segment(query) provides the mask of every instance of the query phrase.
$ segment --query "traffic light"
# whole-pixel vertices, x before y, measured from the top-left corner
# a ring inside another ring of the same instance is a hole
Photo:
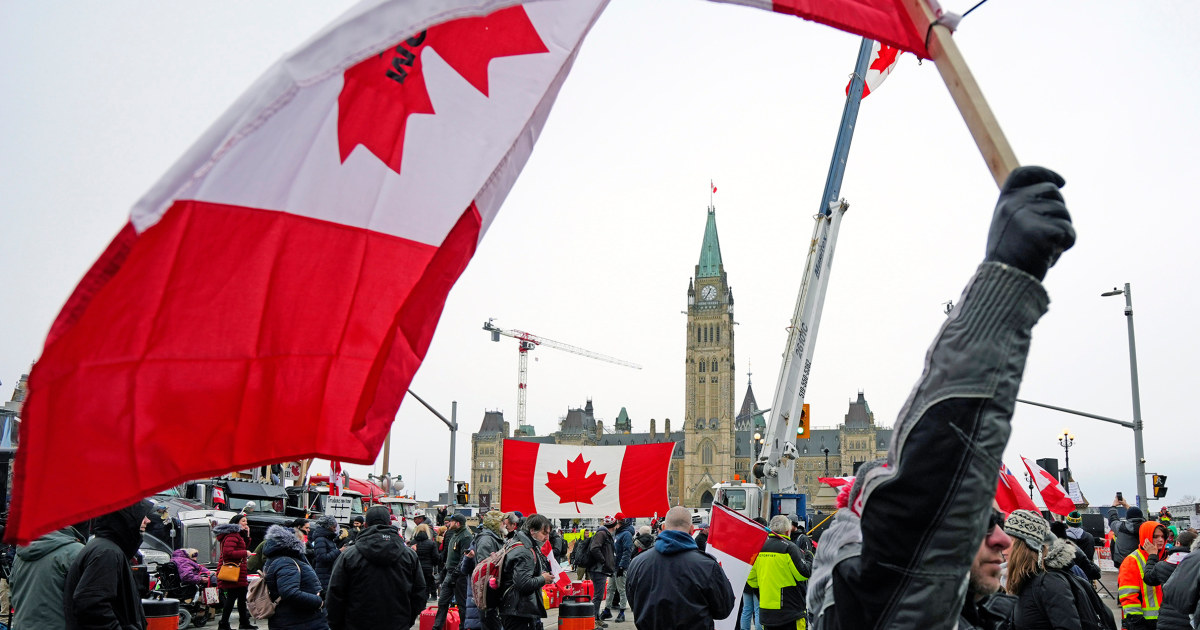
[[[797,431],[797,439],[808,439],[810,436],[810,424],[809,403],[804,403],[802,409],[802,413],[799,425]]]
[[[465,505],[469,503],[469,484],[465,482],[458,482],[456,488],[456,502],[461,505]]]
[[[1153,494],[1154,498],[1162,498],[1166,496],[1168,489],[1165,484],[1167,479],[1166,475],[1153,474],[1152,476]]]

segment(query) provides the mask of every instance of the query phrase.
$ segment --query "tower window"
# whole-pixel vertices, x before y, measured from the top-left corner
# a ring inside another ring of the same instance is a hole
[[[715,430],[719,429],[719,420],[716,418],[712,418],[710,421],[710,429]]]
[[[709,369],[713,372],[718,372],[717,361],[713,360],[711,363],[711,368]]]
[[[696,421],[696,429],[699,430],[703,430],[705,427],[705,422],[703,418],[701,418]]]
[[[716,342],[720,344],[720,328],[719,325],[716,329]]]
[[[702,332],[701,328],[697,327],[696,329],[697,337],[696,342],[700,344],[702,340],[701,337]]]
[[[713,457],[712,446],[709,444],[705,444],[702,449],[702,465],[711,465]]]
[[[702,374],[703,373],[705,372],[707,367],[707,362],[703,361],[700,363],[699,370]]]

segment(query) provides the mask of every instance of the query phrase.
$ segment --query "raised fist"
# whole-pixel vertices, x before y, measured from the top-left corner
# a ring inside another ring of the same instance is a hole
[[[1066,182],[1056,173],[1043,167],[1027,166],[1015,169],[1008,177],[1000,193],[989,232],[985,260],[1004,263],[1022,270],[1041,280],[1062,253],[1075,243],[1075,234],[1068,211],[1059,190]]]

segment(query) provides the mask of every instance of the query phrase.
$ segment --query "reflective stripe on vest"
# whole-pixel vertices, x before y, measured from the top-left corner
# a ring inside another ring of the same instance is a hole
[[[1157,594],[1157,587],[1146,585],[1143,579],[1140,584],[1141,598],[1143,606],[1137,613],[1131,608],[1122,607],[1127,614],[1142,614],[1146,620],[1158,619],[1161,603],[1158,599]],[[1132,555],[1135,559],[1139,570],[1139,575],[1144,577],[1145,565],[1146,561],[1142,556],[1142,554],[1135,551]]]

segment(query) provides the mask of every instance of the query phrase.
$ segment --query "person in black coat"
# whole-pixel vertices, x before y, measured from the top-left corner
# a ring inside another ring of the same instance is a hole
[[[406,630],[411,627],[424,607],[426,590],[420,564],[415,552],[407,547],[390,520],[390,511],[384,506],[375,506],[366,511],[365,529],[358,535],[354,545],[347,547],[333,566],[326,596],[327,617],[331,630]]]
[[[1163,587],[1163,599],[1157,623],[1157,630],[1192,630],[1191,617],[1200,605],[1200,553],[1193,552],[1187,553],[1189,548],[1178,547],[1178,553],[1186,553],[1170,575]],[[1185,535],[1193,540],[1192,548],[1196,547],[1196,536],[1190,532],[1181,532],[1178,542],[1183,543]],[[1165,560],[1158,565],[1166,564]]]
[[[429,525],[423,524],[418,526],[410,546],[417,555],[422,573],[426,585],[427,599],[436,598],[438,582],[435,577],[435,571],[440,563],[440,554],[437,543],[433,538],[433,534]]]
[[[274,615],[269,618],[269,630],[329,630],[322,607],[323,603],[320,595],[321,585],[317,575],[305,556],[305,545],[291,528],[274,525],[267,530],[263,551],[265,558],[265,578],[270,598],[278,601]]]
[[[81,630],[118,628],[125,630],[147,628],[138,588],[130,564],[142,541],[142,534],[149,521],[152,505],[149,501],[141,501],[130,506],[98,518],[93,529],[94,536],[76,556],[67,572],[64,585],[64,601],[66,625],[67,630]]]
[[[542,587],[553,582],[553,577],[548,571],[548,561],[541,551],[541,547],[547,540],[552,526],[547,518],[538,514],[532,514],[524,521],[522,528],[515,533],[512,540],[520,542],[520,546],[508,552],[502,567],[500,587],[502,591],[500,614],[504,630],[533,630],[539,626],[539,619],[546,617],[541,591]]]
[[[724,619],[733,612],[736,600],[730,583],[715,558],[698,550],[695,541],[688,533],[691,528],[691,514],[689,509],[677,505],[667,512],[662,530],[651,549],[640,554],[632,560],[627,575],[626,591],[637,626],[641,630],[664,630],[678,628],[712,628],[716,619]]]
[[[1059,628],[1074,628],[1082,626],[1081,611],[1087,610],[1091,604],[1076,600],[1076,591],[1094,593],[1090,587],[1069,571],[1078,553],[1083,554],[1066,539],[1056,538],[1050,534],[1050,526],[1039,513],[1028,510],[1014,510],[1004,523],[1004,531],[1014,539],[1008,562],[1007,590],[1019,598],[1013,618],[1014,626],[1026,630],[1049,630]],[[1071,583],[1077,580],[1079,585],[1077,590]]]
[[[340,553],[338,545],[338,522],[331,516],[321,516],[312,525],[313,567],[320,581],[322,590],[327,589],[332,568]]]

